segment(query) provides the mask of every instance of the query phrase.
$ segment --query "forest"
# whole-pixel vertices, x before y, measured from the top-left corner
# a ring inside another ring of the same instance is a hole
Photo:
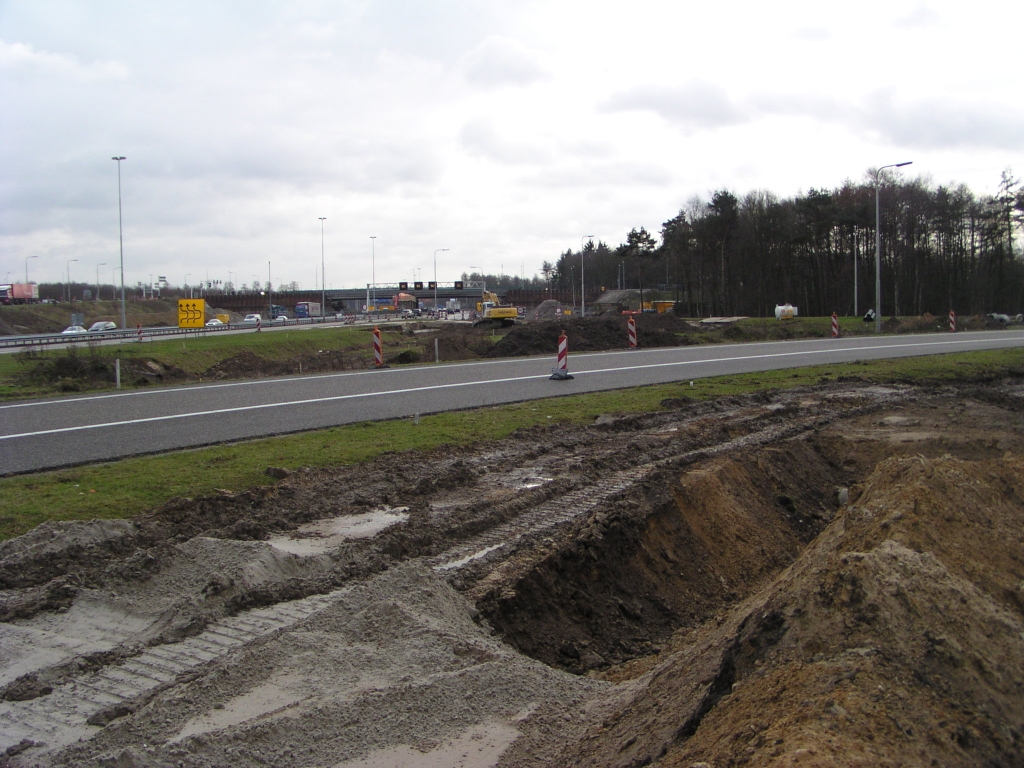
[[[578,251],[567,250],[553,263],[544,263],[543,273],[553,290],[567,291],[580,284],[580,270],[584,272],[587,297],[603,289],[626,288],[672,292],[680,311],[689,316],[772,316],[776,304],[793,303],[803,315],[862,314],[875,305],[876,192],[880,219],[882,315],[944,314],[952,309],[961,314],[1024,311],[1024,256],[1014,242],[1024,222],[1024,190],[1009,170],[1004,171],[996,195],[979,197],[965,186],[935,186],[924,180],[903,180],[890,172],[869,171],[863,183],[848,182],[833,191],[813,189],[786,200],[766,191],[753,191],[739,197],[724,189],[706,199],[695,197],[661,227],[660,238],[641,227],[631,230],[619,246],[586,240]]]

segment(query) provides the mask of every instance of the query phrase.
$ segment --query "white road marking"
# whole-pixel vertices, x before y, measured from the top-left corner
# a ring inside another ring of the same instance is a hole
[[[111,422],[107,422],[0,436],[0,440],[6,440],[103,428],[167,421],[178,419],[232,413],[298,405],[304,405],[453,388],[515,382],[548,378],[546,374],[453,383],[389,390],[268,403]],[[901,349],[910,347],[972,344],[973,340],[960,338],[941,341],[932,341],[795,351],[765,354],[736,356],[732,357],[645,364],[633,366],[598,369],[572,372],[574,376],[604,373],[630,373],[638,370],[715,363],[739,362],[750,360],[829,354],[840,352]],[[1002,342],[1019,342],[1019,337],[996,340]]]

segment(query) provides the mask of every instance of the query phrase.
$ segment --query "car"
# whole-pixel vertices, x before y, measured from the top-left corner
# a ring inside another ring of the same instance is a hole
[[[85,333],[89,332],[82,326],[78,325],[72,325],[62,331],[62,335],[72,335]]]
[[[116,323],[109,321],[97,321],[89,327],[88,332],[101,332],[112,331],[117,329]]]
[[[206,322],[205,325],[207,327],[220,327],[226,325],[222,321],[216,318],[213,318]]]
[[[286,315],[280,315],[273,319],[275,323],[287,323],[289,319]]]
[[[254,324],[259,323],[263,320],[261,314],[257,313],[253,313],[245,316],[243,323],[250,324]]]

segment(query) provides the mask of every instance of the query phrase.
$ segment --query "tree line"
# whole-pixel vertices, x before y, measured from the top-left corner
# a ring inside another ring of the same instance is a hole
[[[772,316],[776,304],[793,303],[803,315],[851,314],[875,307],[876,172],[870,171],[862,183],[848,182],[836,190],[811,190],[787,200],[760,189],[738,198],[728,190],[714,191],[709,200],[695,196],[661,227],[660,241],[643,227],[632,229],[618,246],[589,241],[578,251],[566,250],[554,264],[545,262],[542,272],[553,288],[567,290],[580,286],[580,269],[584,269],[588,297],[599,288],[670,291],[688,316],[736,315]],[[952,308],[960,314],[1024,311],[1024,255],[1014,243],[1024,222],[1024,189],[1007,169],[994,196],[976,196],[966,185],[936,186],[922,179],[905,181],[884,172],[877,177],[880,214],[882,308],[883,314],[943,314]]]

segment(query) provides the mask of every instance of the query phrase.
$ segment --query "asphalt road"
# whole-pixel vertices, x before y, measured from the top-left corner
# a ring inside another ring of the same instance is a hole
[[[572,381],[550,381],[554,358],[526,358],[295,377],[115,393],[15,403],[0,406],[0,475],[19,473],[359,422],[398,418],[570,394],[809,365],[1024,346],[1022,329],[971,333],[889,336],[689,347],[569,355]]]

